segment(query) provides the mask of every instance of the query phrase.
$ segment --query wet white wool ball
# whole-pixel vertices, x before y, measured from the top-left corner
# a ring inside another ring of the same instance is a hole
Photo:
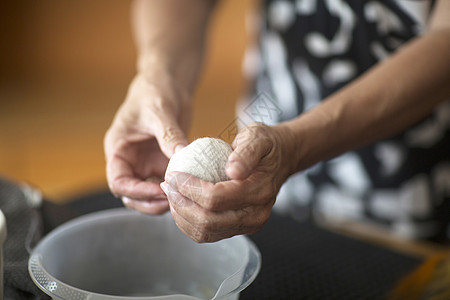
[[[225,172],[225,168],[228,158],[232,151],[231,146],[223,140],[214,138],[201,138],[194,141],[184,148],[173,155],[169,162],[166,172],[166,174],[173,171],[185,172],[206,181],[214,183],[229,180]]]

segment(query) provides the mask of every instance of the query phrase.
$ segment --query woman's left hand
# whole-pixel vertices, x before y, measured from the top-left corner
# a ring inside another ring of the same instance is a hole
[[[203,181],[189,174],[178,172],[172,172],[166,175],[165,182],[160,185],[167,195],[169,201],[171,214],[179,228],[196,242],[213,242],[240,234],[253,233],[261,229],[268,219],[275,201],[276,196],[282,184],[295,170],[293,138],[289,130],[282,125],[270,126],[259,123],[254,123],[240,131],[232,144],[233,151],[228,160],[226,172],[230,180],[214,184],[209,182]]]

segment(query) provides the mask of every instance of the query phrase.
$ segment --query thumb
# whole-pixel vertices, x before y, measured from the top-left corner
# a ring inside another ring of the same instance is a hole
[[[186,139],[185,134],[179,125],[177,121],[173,118],[165,118],[159,122],[155,129],[155,137],[158,143],[161,150],[167,158],[171,158],[174,153],[188,144]]]
[[[247,127],[240,133],[236,137],[233,143],[234,150],[229,156],[226,168],[226,173],[229,178],[232,179],[242,180],[247,178],[259,164],[262,158],[270,152],[271,147],[271,143],[269,139],[263,135],[257,134],[255,133],[261,133],[260,130],[255,130],[251,127]]]

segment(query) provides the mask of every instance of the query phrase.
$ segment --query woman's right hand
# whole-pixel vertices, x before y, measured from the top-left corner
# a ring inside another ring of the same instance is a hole
[[[105,136],[104,145],[107,169],[107,179],[109,187],[114,195],[121,198],[127,207],[149,214],[161,214],[169,209],[167,197],[160,187],[160,183],[164,180],[164,175],[169,159],[177,149],[183,147],[188,143],[185,136],[191,117],[190,94],[181,88],[174,78],[165,72],[156,72],[152,75],[146,74],[138,74],[131,83],[126,99],[118,111],[112,123]]]

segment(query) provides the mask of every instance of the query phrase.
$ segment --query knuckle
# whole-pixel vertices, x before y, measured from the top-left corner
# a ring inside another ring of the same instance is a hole
[[[205,189],[202,194],[202,198],[203,197],[205,202],[207,202],[212,201],[210,200],[214,198],[214,192],[210,189]]]
[[[216,193],[211,190],[208,189],[204,191],[203,196],[203,201],[202,205],[205,209],[210,210],[215,210],[219,208],[220,208],[220,200]]]
[[[163,141],[167,143],[170,142],[178,140],[182,135],[182,134],[178,128],[172,127],[166,127],[161,137]]]
[[[265,208],[260,212],[253,218],[252,217],[252,222],[250,225],[250,230],[254,233],[262,229],[262,228],[267,222],[270,216],[270,209],[265,209]]]
[[[252,134],[253,135],[257,137],[261,137],[266,135],[269,129],[269,126],[265,124],[258,122],[256,122],[249,125],[249,129]]]
[[[214,189],[210,190],[206,193],[205,204],[204,208],[211,211],[219,211],[223,209],[223,203],[227,200],[226,198],[227,192],[223,185],[217,184],[216,184]]]
[[[261,184],[261,188],[259,191],[258,196],[259,200],[258,203],[261,204],[268,202],[272,197],[273,193],[272,192],[272,183],[268,182],[267,182],[262,185]]]
[[[191,234],[191,239],[195,241],[197,243],[205,243],[209,241],[209,237],[208,234],[205,233],[198,230],[194,230]]]
[[[204,208],[206,208],[208,210],[214,211],[219,209],[220,207],[218,203],[219,202],[213,199],[210,200],[205,202]]]
[[[112,180],[108,182],[108,185],[111,192],[115,195],[121,195],[123,194],[123,190],[122,190],[120,182],[117,181],[119,180]]]
[[[270,202],[271,202],[274,197],[274,193],[272,188],[272,184],[268,184],[265,188],[261,189],[260,193],[259,194],[260,204],[264,204]]]
[[[269,148],[272,144],[272,131],[271,127],[265,124],[261,123],[253,123],[250,128],[251,132],[251,138],[254,142],[250,144],[254,144],[254,149],[258,148],[257,147],[265,149]]]
[[[202,218],[198,224],[197,227],[198,230],[203,233],[212,232],[214,231],[216,227],[214,222],[207,218]]]
[[[273,180],[272,179],[270,188],[271,187],[268,191],[268,196],[267,198],[269,202],[270,203],[274,204],[276,200],[276,198],[280,188],[276,180]]]
[[[233,143],[235,146],[240,145],[245,145],[245,151],[254,151],[263,144],[264,148],[270,140],[270,136],[271,130],[270,126],[259,122],[255,122],[242,129],[238,135]]]
[[[220,200],[216,198],[209,198],[207,202],[206,200],[205,207],[208,210],[214,211],[219,210],[221,206],[220,204]]]
[[[249,143],[246,147],[242,149],[242,151],[241,155],[248,157],[249,156],[256,154],[257,146],[258,146],[257,143]]]
[[[203,210],[197,213],[197,217],[193,224],[196,231],[198,231],[198,234],[204,234],[203,239],[208,236],[208,234],[216,232],[219,227],[219,225],[215,217],[213,216],[215,215]]]

